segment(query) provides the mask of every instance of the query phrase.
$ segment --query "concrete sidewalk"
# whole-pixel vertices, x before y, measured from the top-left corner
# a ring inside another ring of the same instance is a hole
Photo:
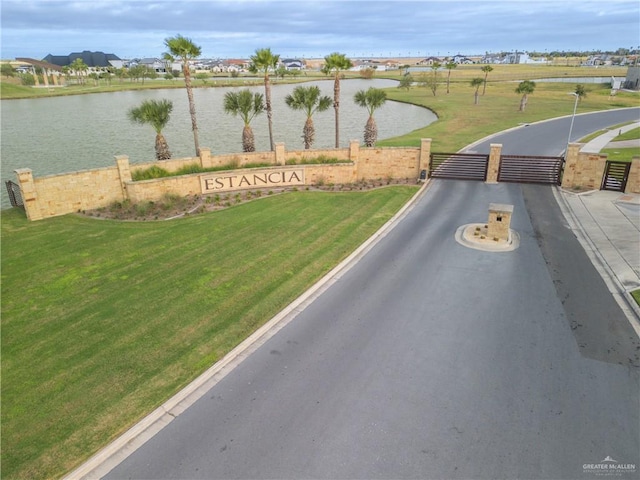
[[[640,335],[640,308],[629,293],[640,288],[640,195],[608,191],[593,191],[576,193],[558,189],[558,200],[571,227],[602,276],[636,331]],[[584,146],[581,151],[599,152],[612,142],[613,138],[628,130],[639,127],[640,123],[635,123],[624,127],[612,130],[596,138]]]

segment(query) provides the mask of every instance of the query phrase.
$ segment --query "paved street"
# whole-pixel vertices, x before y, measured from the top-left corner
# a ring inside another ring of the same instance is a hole
[[[612,317],[619,329],[612,340],[625,346],[615,355],[605,358],[580,345],[556,288],[562,278],[551,275],[537,241],[553,223],[536,232],[527,213],[521,186],[512,184],[489,185],[479,182],[436,181],[405,219],[327,291],[216,386],[109,474],[106,478],[583,478],[583,464],[600,462],[608,455],[620,462],[639,464],[638,370],[622,357],[637,346],[614,302],[607,303],[592,321]],[[512,252],[491,253],[466,248],[455,241],[454,233],[459,225],[485,221],[490,202],[514,204],[512,227],[520,234],[520,247]],[[597,302],[608,296],[606,288],[598,298],[599,276],[586,260],[581,274]],[[576,248],[577,240],[570,233],[556,244],[558,258]],[[551,187],[526,187],[528,202]]]

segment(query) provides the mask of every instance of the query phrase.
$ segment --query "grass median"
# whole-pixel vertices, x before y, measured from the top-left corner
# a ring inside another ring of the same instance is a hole
[[[255,201],[218,212],[165,222],[115,222],[70,215],[31,223],[17,209],[2,212],[2,478],[52,478],[64,474],[173,394],[220,358],[342,260],[390,218],[417,191],[417,187],[399,186],[355,193],[294,192]]]

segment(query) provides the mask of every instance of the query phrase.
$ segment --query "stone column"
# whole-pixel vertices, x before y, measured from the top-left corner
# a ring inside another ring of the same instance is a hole
[[[209,148],[200,148],[200,154],[199,156],[200,160],[200,164],[202,168],[209,168],[213,166],[212,164],[211,157],[211,153]]]
[[[29,220],[33,221],[42,219],[43,216],[38,203],[37,194],[31,169],[27,168],[17,169],[15,171],[17,176],[26,213]]]
[[[490,144],[490,153],[488,165],[486,183],[498,183],[498,175],[499,169],[502,144]]]
[[[431,152],[432,138],[422,138],[421,141],[419,157],[419,171],[420,179],[422,179],[422,172],[425,171],[424,179],[428,178],[429,176],[430,156]]]
[[[127,183],[132,181],[132,177],[130,169],[129,158],[127,155],[119,155],[115,156],[116,164],[118,169],[119,177],[123,200],[129,197],[127,189]]]
[[[561,186],[564,189],[570,189],[576,187],[576,172],[578,165],[579,151],[583,144],[575,143],[570,143],[565,156],[565,162]]]
[[[349,160],[354,163],[352,173],[352,181],[357,183],[359,176],[359,155],[360,145],[358,140],[351,139],[349,145]]]
[[[286,163],[285,148],[285,143],[283,142],[276,142],[275,145],[275,164],[278,165],[283,165],[283,167]]]
[[[625,190],[625,193],[631,193],[640,194],[640,157],[636,156],[637,157],[633,157]]]
[[[498,241],[500,240],[505,241],[509,240],[510,230],[510,223],[513,212],[513,205],[492,203],[489,206],[489,214],[487,228],[487,238]]]

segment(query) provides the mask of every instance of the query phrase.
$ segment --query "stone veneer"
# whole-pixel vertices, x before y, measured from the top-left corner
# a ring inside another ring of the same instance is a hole
[[[34,178],[29,168],[15,170],[29,220],[35,220],[108,206],[114,202],[128,200],[135,202],[160,200],[165,194],[194,195],[203,193],[201,177],[213,174],[201,173],[134,182],[131,173],[153,166],[159,166],[171,172],[195,163],[204,168],[233,164],[239,169],[224,171],[229,175],[240,175],[249,172],[262,175],[293,168],[304,170],[304,185],[353,183],[361,180],[418,178],[427,177],[432,139],[421,139],[421,147],[361,147],[358,141],[351,141],[348,148],[334,149],[286,151],[284,143],[277,143],[274,151],[229,154],[212,156],[209,149],[202,148],[199,156],[131,165],[127,156],[115,156],[116,166]],[[562,188],[591,190],[600,188],[606,161],[606,155],[580,152],[581,144],[571,143],[568,148],[562,183]],[[492,143],[486,183],[496,183],[502,145]],[[640,158],[633,159],[625,193],[640,193]],[[302,164],[305,160],[319,157],[338,158],[341,163],[331,164]],[[250,170],[243,167],[250,164],[269,164],[273,166]],[[272,189],[277,185],[263,187]]]

